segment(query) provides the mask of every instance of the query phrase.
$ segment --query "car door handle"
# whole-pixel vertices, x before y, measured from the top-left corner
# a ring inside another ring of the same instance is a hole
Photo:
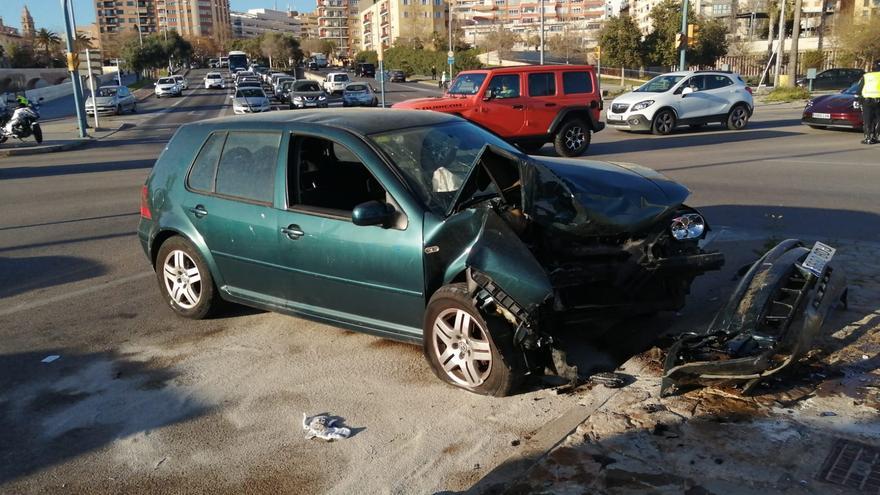
[[[512,106],[513,109],[523,109],[524,107],[524,105],[522,104],[517,104]]]
[[[189,209],[189,211],[193,213],[196,218],[201,218],[207,215],[208,211],[201,205],[196,205],[196,206]]]
[[[304,233],[298,225],[293,224],[291,225],[280,229],[281,233],[291,240],[296,240],[304,236]]]
[[[554,107],[558,105],[555,103],[545,103],[545,107]]]

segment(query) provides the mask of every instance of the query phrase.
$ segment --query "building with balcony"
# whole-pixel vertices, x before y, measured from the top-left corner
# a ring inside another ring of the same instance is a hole
[[[377,50],[380,45],[387,48],[400,41],[409,41],[418,39],[425,44],[429,44],[434,32],[446,33],[448,20],[448,3],[444,0],[379,0],[372,4],[362,1],[358,14],[357,21],[361,29],[360,50]]]
[[[156,4],[158,27],[161,31],[174,30],[186,38],[203,37],[212,37],[222,44],[229,40],[232,34],[232,24],[229,4],[229,0],[154,0]]]
[[[316,13],[299,13],[295,15],[295,19],[300,25],[301,38],[305,39],[318,38],[318,21]]]
[[[296,11],[279,11],[268,9],[251,9],[246,12],[231,12],[232,32],[234,38],[252,38],[257,37],[267,32],[278,32],[291,35],[297,38],[302,38],[302,27]]]
[[[99,37],[99,46],[110,56],[119,56],[122,41],[128,36],[143,36],[158,32],[157,11],[157,0],[96,0],[96,21]]]

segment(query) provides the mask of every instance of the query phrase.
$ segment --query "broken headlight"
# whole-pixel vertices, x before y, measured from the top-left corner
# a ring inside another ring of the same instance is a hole
[[[677,240],[697,239],[703,236],[706,230],[706,226],[705,221],[701,215],[696,213],[689,213],[678,216],[672,219],[670,230],[673,237]]]

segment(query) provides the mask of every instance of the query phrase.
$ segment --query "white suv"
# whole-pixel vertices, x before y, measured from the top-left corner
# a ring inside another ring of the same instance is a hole
[[[332,94],[338,92],[340,93],[344,91],[346,87],[351,81],[347,73],[340,72],[332,72],[327,75],[322,87],[327,93]]]
[[[711,122],[719,122],[729,129],[736,130],[745,128],[753,112],[754,106],[751,90],[737,74],[721,71],[683,71],[665,74],[654,78],[635,90],[615,98],[607,109],[606,125],[620,130],[647,131],[663,135],[669,134],[679,125],[689,125],[695,128]]]
[[[223,76],[218,72],[210,72],[205,75],[204,82],[205,89],[209,89],[216,88],[225,89],[225,80]]]

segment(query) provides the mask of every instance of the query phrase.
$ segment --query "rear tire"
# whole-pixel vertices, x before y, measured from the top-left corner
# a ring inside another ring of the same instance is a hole
[[[575,157],[580,156],[585,153],[589,146],[591,141],[591,130],[582,120],[575,118],[563,123],[557,131],[554,137],[554,146],[556,151],[560,156],[567,157]]]
[[[726,121],[726,127],[730,130],[742,130],[747,126],[749,119],[749,114],[747,108],[743,105],[736,105],[731,110]]]
[[[176,236],[168,239],[162,244],[157,253],[155,270],[159,287],[172,310],[180,316],[191,319],[202,319],[210,315],[221,303],[208,266],[192,243],[182,237]]]
[[[435,374],[446,383],[474,393],[499,397],[508,396],[523,378],[525,369],[521,352],[516,351],[513,341],[513,330],[506,321],[495,315],[484,316],[475,307],[464,283],[442,286],[431,298],[426,310],[423,331],[423,348],[426,358]]]
[[[657,135],[668,135],[672,133],[676,126],[676,118],[673,110],[660,110],[655,116],[652,125],[652,132]]]
[[[41,128],[39,124],[35,123],[34,125],[33,123],[32,131],[36,141],[39,144],[43,142],[43,136]]]

